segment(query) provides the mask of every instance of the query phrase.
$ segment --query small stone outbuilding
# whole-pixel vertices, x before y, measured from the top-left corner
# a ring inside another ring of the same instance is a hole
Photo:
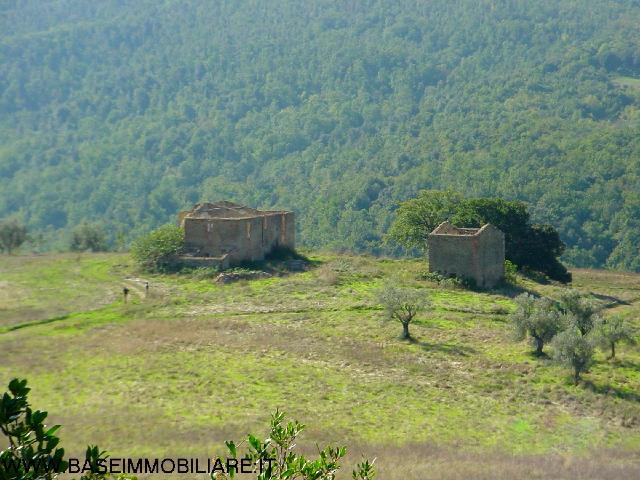
[[[479,228],[459,228],[448,222],[442,222],[427,238],[428,246],[429,272],[437,272],[446,275],[451,275],[474,280],[479,287],[486,288],[491,288],[504,279],[505,244],[505,237],[503,232],[491,224],[487,224]]]
[[[293,212],[283,211],[262,211],[226,201],[196,204],[191,210],[180,212],[178,222],[185,230],[185,245],[188,255],[182,259],[188,263],[198,263],[218,264],[224,267],[246,261],[260,261],[277,247],[295,248],[295,221]]]

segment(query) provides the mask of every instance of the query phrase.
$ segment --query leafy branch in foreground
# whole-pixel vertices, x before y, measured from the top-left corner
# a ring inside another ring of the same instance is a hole
[[[8,392],[4,393],[0,399],[0,430],[7,440],[8,447],[0,452],[0,480],[54,480],[68,468],[69,464],[64,458],[64,448],[59,447],[60,439],[55,435],[60,425],[48,427],[43,423],[49,413],[38,410],[33,410],[28,401],[29,388],[26,379],[13,379],[8,386]],[[86,453],[86,462],[90,467],[90,471],[83,475],[79,480],[104,480],[113,476],[99,472],[99,461],[108,458],[105,452],[100,450],[97,446],[88,446]],[[135,477],[120,475],[118,480],[135,479]]]
[[[334,480],[339,467],[339,460],[346,455],[346,447],[333,447],[329,446],[319,451],[319,457],[315,460],[310,460],[295,451],[297,437],[304,430],[305,426],[297,421],[284,423],[285,417],[284,413],[277,410],[271,418],[269,435],[263,441],[250,433],[247,438],[247,451],[238,464],[252,465],[252,470],[258,480],[283,480],[287,479],[312,480]],[[366,460],[356,466],[352,474],[353,480],[372,480],[375,476],[374,463]],[[211,478],[215,480],[231,479],[236,477],[237,471],[232,468],[225,472],[213,472]],[[238,459],[238,449],[243,443],[237,445],[232,441],[226,441],[226,445],[229,452],[228,463],[229,459]]]
[[[4,393],[0,402],[0,429],[7,439],[9,446],[0,453],[0,480],[21,479],[27,480],[36,479],[50,480],[56,477],[58,473],[64,471],[68,464],[63,460],[64,448],[58,448],[59,440],[55,433],[61,427],[58,425],[48,428],[43,422],[47,416],[47,412],[32,410],[28,402],[28,394],[30,390],[27,386],[27,381],[15,379],[10,382],[8,387],[9,391]]]

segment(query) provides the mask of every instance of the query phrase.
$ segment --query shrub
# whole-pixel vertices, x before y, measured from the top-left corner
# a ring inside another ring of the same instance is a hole
[[[186,268],[181,269],[181,273],[187,273],[191,275],[195,280],[200,280],[211,279],[217,277],[220,273],[220,268],[216,267],[198,267],[190,269]]]
[[[553,339],[553,337],[561,331],[565,325],[564,320],[561,314],[550,299],[546,298],[536,298],[528,293],[524,293],[515,298],[517,306],[516,310],[510,315],[515,331],[516,340],[523,340],[529,334],[535,346],[535,354],[539,356],[543,354],[544,345]]]
[[[464,288],[464,284],[458,277],[454,276],[446,276],[438,272],[430,272],[426,271],[418,274],[418,279],[435,283],[439,286],[445,288]]]
[[[169,224],[155,230],[134,242],[131,251],[133,257],[144,270],[151,272],[164,272],[176,269],[177,265],[177,256],[184,250],[184,231],[182,228]]]
[[[460,277],[452,274],[448,275],[444,275],[438,272],[423,272],[418,274],[417,279],[437,283],[441,288],[456,289],[478,290],[478,287],[474,279]]]
[[[13,219],[0,222],[0,250],[5,251],[10,254],[21,246],[27,239],[27,231],[26,227],[14,219]]]
[[[103,227],[98,224],[82,223],[73,230],[70,243],[70,250],[75,251],[89,251],[96,252],[108,250],[107,236]]]
[[[512,285],[517,285],[517,266],[512,262],[508,260],[505,260],[504,265],[505,278],[505,282]]]
[[[288,479],[311,480],[334,480],[339,467],[339,461],[346,453],[346,447],[327,447],[319,451],[319,458],[311,460],[295,452],[297,438],[306,426],[296,421],[283,424],[285,417],[284,413],[277,411],[272,415],[269,434],[264,440],[250,434],[247,438],[247,452],[240,457],[251,465],[256,466],[257,480],[283,480]],[[372,462],[365,460],[352,473],[352,479],[357,480],[372,480],[375,476]],[[234,478],[236,473],[232,467],[229,471],[212,472],[211,479],[225,479]],[[226,445],[229,452],[228,458],[238,459],[238,446],[232,441],[226,441]],[[262,465],[262,472],[258,471]]]
[[[581,373],[586,371],[593,364],[594,347],[592,339],[588,336],[582,335],[580,331],[577,327],[573,326],[557,335],[553,340],[554,358],[569,368],[573,369],[573,377],[576,384],[579,382]]]

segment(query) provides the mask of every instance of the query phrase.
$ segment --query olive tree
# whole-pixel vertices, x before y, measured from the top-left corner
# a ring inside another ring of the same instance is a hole
[[[616,344],[620,342],[624,342],[631,345],[635,345],[637,343],[634,332],[628,323],[620,316],[613,316],[601,319],[596,326],[595,333],[597,342],[602,349],[606,351],[610,351],[609,359],[614,359],[616,355]]]
[[[551,341],[563,328],[565,324],[562,314],[557,309],[552,301],[547,298],[537,298],[527,293],[518,296],[515,300],[517,308],[510,316],[515,332],[516,340],[520,341],[530,336],[535,347],[535,354],[539,356],[543,355],[543,351],[544,345]]]
[[[589,334],[599,320],[598,313],[599,309],[592,300],[575,290],[568,290],[560,296],[559,305],[562,312],[566,315],[569,322],[577,328],[583,336]]]
[[[579,382],[581,373],[587,371],[593,363],[594,349],[594,343],[591,335],[583,335],[576,326],[573,326],[560,333],[553,339],[554,359],[573,370],[573,379],[576,384]]]
[[[386,284],[382,289],[378,291],[378,302],[385,307],[386,319],[398,321],[402,325],[403,329],[402,339],[411,339],[409,327],[416,314],[432,305],[423,291],[412,288],[401,287],[390,284]]]

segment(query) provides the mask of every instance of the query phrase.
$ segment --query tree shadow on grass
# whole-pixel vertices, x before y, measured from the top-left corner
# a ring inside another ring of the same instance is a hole
[[[317,260],[313,260],[305,255],[287,247],[276,247],[270,253],[266,255],[264,260],[256,261],[244,261],[240,263],[239,267],[250,269],[263,271],[275,275],[284,275],[292,273],[298,273],[317,268],[325,262]]]
[[[603,301],[608,302],[604,306],[605,309],[614,308],[620,306],[628,306],[632,304],[627,301],[614,296],[594,293],[592,292],[593,297]]]
[[[510,298],[514,298],[524,293],[527,293],[536,297],[540,295],[532,290],[524,287],[520,285],[516,285],[507,283],[504,283],[490,290],[487,290],[487,292],[508,297]]]
[[[529,357],[536,360],[551,360],[551,357],[547,352],[543,351],[539,353],[534,350],[529,352]]]
[[[461,345],[445,343],[432,343],[416,339],[412,337],[406,341],[413,344],[418,345],[425,351],[445,353],[445,354],[465,357],[478,352],[474,348]]]
[[[613,359],[609,359],[606,361],[617,367],[634,369],[638,371],[640,371],[640,363],[635,362],[627,360],[628,359],[620,359],[617,357]]]
[[[615,387],[607,384],[598,385],[593,382],[589,380],[583,380],[583,384],[585,388],[597,394],[605,395],[615,397],[621,399],[635,402],[640,403],[640,394],[637,392],[630,391]]]

